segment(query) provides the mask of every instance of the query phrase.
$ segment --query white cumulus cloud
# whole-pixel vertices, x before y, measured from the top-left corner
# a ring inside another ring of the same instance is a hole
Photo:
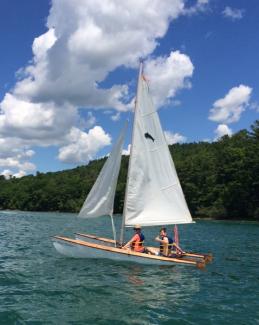
[[[117,113],[111,116],[111,120],[115,122],[119,120],[120,118],[120,112],[117,112]]]
[[[192,7],[187,7],[184,9],[184,13],[187,15],[191,15],[208,10],[209,6],[209,0],[196,0],[198,1],[191,6]]]
[[[192,77],[194,67],[190,59],[187,55],[183,54],[178,51],[174,51],[176,52],[171,52],[169,57],[159,57],[155,59],[149,59],[145,65],[144,73],[150,82],[149,82],[152,93],[152,96],[156,106],[160,106],[171,102],[176,93],[179,89],[186,88],[190,87],[190,83],[188,78]]]
[[[22,170],[17,171],[19,172],[14,173],[10,170],[7,169],[3,170],[0,174],[1,175],[5,177],[5,179],[10,179],[11,177],[20,178],[26,175],[26,172]]]
[[[9,158],[0,158],[0,167],[5,167],[16,168],[20,170],[20,169],[26,171],[33,171],[35,170],[35,166],[33,163],[26,161],[20,161],[20,159],[16,157],[11,157],[13,158],[7,157]]]
[[[101,84],[113,70],[123,65],[130,68],[136,68],[140,57],[145,58],[150,57],[158,45],[160,38],[164,37],[171,22],[181,15],[188,15],[202,10],[208,5],[208,0],[197,0],[191,7],[187,8],[184,0],[143,0],[139,1],[101,0],[90,1],[86,0],[52,0],[50,12],[47,21],[47,31],[35,38],[32,44],[33,56],[28,65],[18,70],[17,81],[12,90],[6,93],[0,105],[0,139],[6,139],[6,144],[10,144],[10,155],[2,159],[17,159],[17,166],[25,161],[12,153],[16,150],[28,150],[34,146],[44,146],[55,145],[60,146],[59,158],[63,161],[84,162],[92,158],[102,146],[108,143],[108,135],[103,131],[106,136],[106,140],[100,140],[100,145],[89,145],[84,150],[80,149],[76,142],[71,140],[71,135],[77,132],[79,141],[85,142],[93,131],[84,132],[83,128],[92,128],[96,122],[94,115],[90,116],[79,131],[77,124],[80,120],[79,109],[90,109],[117,110],[113,117],[114,121],[119,118],[118,112],[128,111],[131,107],[127,102],[132,96],[126,83],[112,85],[108,88],[102,88]],[[148,59],[147,69],[150,73],[152,86],[161,82],[161,86],[154,91],[155,99],[160,106],[172,100],[177,90],[189,86],[188,78],[192,76],[193,66],[188,56],[176,51],[171,53],[169,57]],[[11,147],[13,143],[17,143],[17,147]],[[153,67],[155,75],[150,72]],[[27,170],[19,168],[18,172]]]
[[[14,94],[7,93],[0,105],[0,135],[3,135],[7,137],[14,137],[24,139],[30,139],[32,144],[45,145],[58,143],[61,138],[63,138],[69,128],[75,123],[76,117],[76,110],[72,105],[65,103],[62,105],[57,105],[53,102],[39,103],[35,103],[20,99],[13,95]]]
[[[236,122],[240,119],[241,114],[247,106],[249,102],[252,91],[252,88],[241,84],[237,87],[233,87],[225,96],[225,97],[218,100],[214,102],[213,106],[210,110],[209,119],[216,122],[220,122],[226,124]]]
[[[168,144],[168,145],[172,145],[173,144],[186,142],[187,138],[184,136],[178,133],[174,133],[170,131],[166,131],[164,132],[166,140]]]
[[[95,125],[96,123],[96,118],[93,114],[92,112],[88,112],[87,117],[87,119],[85,123],[85,127],[88,129]]]
[[[215,131],[214,131],[216,135],[215,140],[219,139],[220,138],[225,135],[231,136],[232,134],[232,130],[225,124],[222,124],[218,125],[218,126]]]
[[[252,102],[250,106],[251,111],[252,110],[256,110],[254,111],[259,112],[259,103],[257,102]]]
[[[77,128],[72,128],[67,138],[68,144],[60,148],[58,158],[62,161],[68,163],[79,163],[86,164],[89,160],[93,159],[98,151],[105,146],[109,145],[111,142],[111,137],[107,134],[104,131],[101,126],[96,126],[92,129],[90,129],[88,133],[84,132]]]
[[[8,169],[4,169],[0,174],[2,177],[3,175],[5,179],[10,179],[12,175],[12,171]]]
[[[227,18],[229,18],[233,20],[238,20],[243,18],[244,14],[244,10],[242,9],[238,9],[232,8],[228,6],[226,6],[222,12],[223,16]]]
[[[17,83],[14,91],[16,95],[44,102],[50,99],[55,102],[67,101],[76,106],[100,108],[114,108],[118,110],[126,110],[121,100],[127,92],[127,85],[115,85],[109,89],[103,89],[97,85],[106,78],[110,71],[121,65],[129,67],[136,67],[140,57],[145,57],[152,53],[158,44],[157,39],[164,36],[168,28],[170,21],[183,14],[184,0],[166,0],[162,2],[158,0],[127,1],[107,0],[98,0],[94,1],[80,0],[73,2],[69,0],[53,0],[51,9],[47,24],[49,29],[45,34],[35,39],[33,46],[34,59],[32,64],[25,69],[27,77]]]
[[[8,170],[9,174],[13,175],[18,172],[23,171],[20,174],[28,172],[32,172],[36,170],[36,166],[29,161],[30,159],[35,153],[33,150],[29,149],[28,141],[17,138],[7,137],[9,138],[4,138],[0,137],[0,170],[5,167],[4,171]]]
[[[18,171],[18,172],[13,174],[12,176],[16,178],[20,178],[26,175],[26,172],[22,170]]]

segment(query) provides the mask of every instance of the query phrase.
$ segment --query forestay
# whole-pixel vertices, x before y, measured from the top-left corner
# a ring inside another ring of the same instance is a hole
[[[95,183],[87,197],[80,212],[78,216],[81,218],[93,218],[104,215],[112,215],[113,211],[115,193],[119,172],[120,168],[122,151],[126,132],[128,123],[127,121],[125,125],[122,130],[120,135],[110,154],[103,167]]]
[[[137,94],[134,123],[133,127],[132,146],[129,167],[129,172],[126,192],[124,212],[125,226],[132,226],[137,223],[143,226],[191,223],[192,219],[184,197],[180,183],[160,123],[158,115],[155,109],[150,96],[148,85],[140,71]]]

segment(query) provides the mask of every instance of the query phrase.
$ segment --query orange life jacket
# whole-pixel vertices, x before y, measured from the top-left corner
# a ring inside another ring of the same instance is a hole
[[[134,235],[136,236],[136,240],[133,241],[131,245],[131,249],[134,251],[139,252],[143,252],[144,250],[144,245],[143,245],[145,237],[144,236],[142,233]]]

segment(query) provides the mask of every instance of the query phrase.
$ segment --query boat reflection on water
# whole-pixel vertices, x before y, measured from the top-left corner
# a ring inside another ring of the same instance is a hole
[[[200,291],[200,282],[197,271],[196,272],[184,271],[184,267],[180,266],[173,267],[161,266],[150,268],[140,265],[136,265],[132,264],[122,268],[118,271],[121,273],[122,281],[124,280],[131,287],[128,291],[135,302],[141,304],[145,303],[149,308],[160,308],[164,305],[170,304],[176,306],[180,305],[184,299],[185,302],[192,299],[193,295]]]

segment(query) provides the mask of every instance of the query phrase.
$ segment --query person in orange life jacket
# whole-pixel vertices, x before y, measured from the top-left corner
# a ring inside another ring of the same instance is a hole
[[[140,225],[136,225],[134,228],[135,233],[133,237],[122,247],[123,249],[132,248],[130,249],[136,252],[140,252],[143,253],[145,250],[143,243],[145,238],[141,231],[141,227]]]
[[[181,248],[175,243],[171,237],[167,235],[166,228],[165,229],[164,227],[160,229],[160,235],[155,238],[156,241],[160,242],[160,247],[158,255],[169,257],[178,257],[182,256],[183,252]]]

